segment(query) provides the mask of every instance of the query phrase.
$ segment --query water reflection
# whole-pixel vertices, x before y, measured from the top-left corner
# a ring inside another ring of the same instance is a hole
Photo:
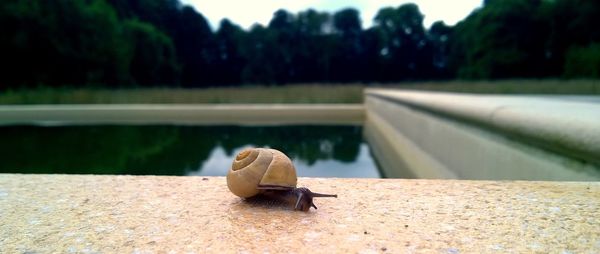
[[[362,126],[296,126],[274,127],[208,126],[76,126],[46,127],[14,126],[0,128],[0,153],[1,157],[0,173],[50,173],[162,175],[224,175],[236,153],[247,146],[272,147],[286,152],[294,161],[301,176],[369,177],[380,177],[369,151],[369,147],[362,140]]]
[[[320,159],[310,164],[302,158],[296,157],[292,157],[296,169],[299,176],[310,177],[349,177],[372,178],[380,178],[381,176],[374,166],[369,150],[369,147],[363,143],[359,145],[359,150],[357,155],[351,162],[343,161],[332,158],[328,158]],[[198,170],[188,172],[188,175],[221,176],[226,174],[228,168],[221,165],[230,165],[236,154],[245,148],[251,146],[244,146],[234,150],[232,154],[227,154],[222,147],[215,147],[210,156],[201,166]]]

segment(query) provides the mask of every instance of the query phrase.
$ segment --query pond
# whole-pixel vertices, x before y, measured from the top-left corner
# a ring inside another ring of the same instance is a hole
[[[363,139],[361,126],[266,126],[260,127],[238,126],[174,126],[170,125],[152,126],[127,125],[123,126],[105,125],[107,126],[16,126],[0,127],[0,153],[2,157],[0,165],[0,173],[124,174],[139,175],[180,175],[225,176],[236,154],[243,149],[249,147],[271,147],[285,152],[294,162],[300,177],[347,177],[378,178],[382,176],[367,144]]]

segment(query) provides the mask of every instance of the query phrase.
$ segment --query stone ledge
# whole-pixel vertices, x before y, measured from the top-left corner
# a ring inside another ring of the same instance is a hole
[[[556,150],[560,153],[569,153],[586,160],[600,163],[600,132],[600,103],[590,102],[589,97],[582,97],[586,100],[577,101],[577,97],[573,96],[568,100],[549,96],[539,97],[531,96],[475,95],[451,93],[411,91],[384,89],[367,89],[364,93],[368,96],[374,96],[450,116],[471,121],[544,143],[550,150]]]
[[[100,104],[96,105],[0,105],[0,125],[31,124],[258,124],[262,125],[281,124],[361,124],[364,120],[364,108],[362,104],[111,104]]]
[[[0,174],[0,253],[65,253],[69,252],[138,253],[238,252],[303,253],[394,253],[413,252],[474,253],[506,252],[527,253],[537,252],[600,253],[600,217],[600,182],[559,182],[493,181],[299,178],[299,184],[320,192],[339,194],[337,199],[320,198],[315,201],[319,209],[306,213],[293,211],[270,203],[247,203],[229,193],[223,177],[186,177]]]
[[[530,143],[528,139],[518,139],[508,138],[502,131],[492,130],[467,122],[441,116],[403,104],[369,95],[365,100],[366,116],[364,135],[370,145],[372,153],[379,163],[385,176],[392,178],[417,178],[438,179],[442,178],[480,180],[592,181],[600,181],[600,167],[588,162],[583,162],[569,154],[556,153]]]

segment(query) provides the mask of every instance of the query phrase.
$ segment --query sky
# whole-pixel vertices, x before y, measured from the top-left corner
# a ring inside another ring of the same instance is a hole
[[[414,2],[419,6],[420,10],[425,16],[424,24],[427,29],[436,21],[441,20],[448,25],[453,25],[467,16],[475,9],[482,5],[483,0],[415,0],[411,1],[393,0],[181,0],[185,4],[189,4],[195,7],[195,9],[207,18],[213,29],[217,29],[221,19],[226,18],[246,29],[257,23],[267,25],[276,10],[283,9],[293,13],[297,13],[312,8],[319,11],[326,11],[330,13],[349,7],[352,7],[360,11],[363,27],[367,28],[372,25],[372,21],[378,10],[384,7],[397,7],[405,3]]]

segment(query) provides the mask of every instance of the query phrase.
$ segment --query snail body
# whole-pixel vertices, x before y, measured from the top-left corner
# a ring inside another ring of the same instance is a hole
[[[235,158],[230,169],[227,174],[227,184],[230,191],[237,196],[244,198],[248,198],[260,195],[270,198],[279,200],[293,205],[295,210],[307,211],[312,207],[317,208],[311,200],[315,197],[337,197],[337,195],[314,193],[306,188],[296,188],[297,182],[297,177],[295,168],[292,162],[286,155],[279,151],[274,149],[258,148],[252,148],[241,151]]]

